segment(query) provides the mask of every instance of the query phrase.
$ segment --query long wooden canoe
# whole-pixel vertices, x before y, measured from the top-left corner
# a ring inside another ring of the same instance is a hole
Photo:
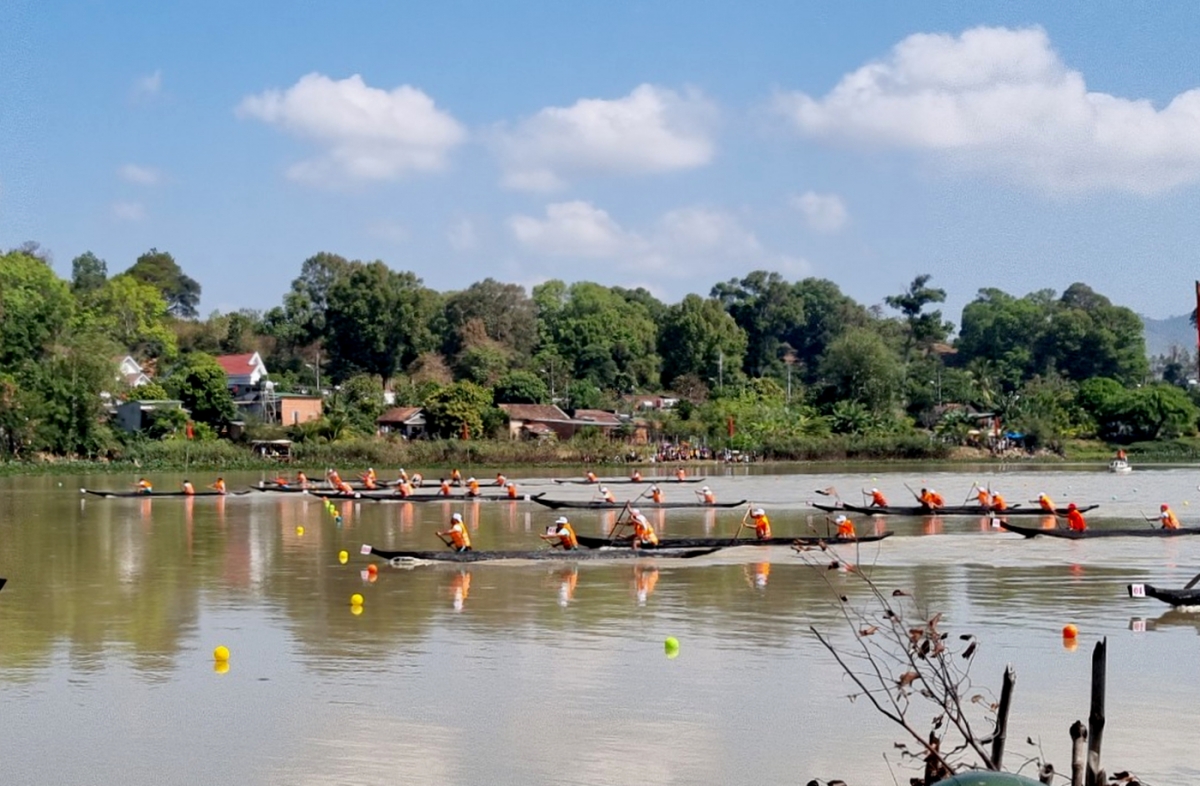
[[[1113,537],[1177,537],[1193,535],[1200,535],[1200,528],[1182,528],[1174,529],[1151,527],[1099,529],[1090,528],[1080,532],[1063,528],[1045,529],[1002,523],[1003,528],[1028,538],[1043,536],[1076,540],[1083,539]]]
[[[824,511],[838,513],[852,513],[872,515],[930,516],[934,515],[957,516],[1009,516],[1018,515],[1027,516],[1050,515],[1048,511],[1032,507],[1011,507],[1002,512],[994,511],[975,505],[949,506],[934,510],[923,506],[902,506],[872,507],[847,504],[840,505],[824,503],[813,503],[813,507]],[[1077,507],[1081,513],[1098,508],[1097,504]],[[1059,515],[1065,516],[1069,509],[1061,507],[1056,509]]]
[[[598,479],[594,481],[583,479],[553,479],[553,483],[564,484],[599,485],[630,484],[653,484],[662,485],[676,483],[699,483],[706,480],[706,477],[687,478],[681,479],[668,476],[657,477],[652,476],[637,480],[630,478],[624,478]]]
[[[363,555],[373,555],[389,561],[414,560],[453,562],[470,562],[512,560],[544,560],[579,561],[642,558],[640,557],[690,559],[714,553],[719,548],[673,549],[657,549],[650,553],[627,548],[599,549],[579,549],[567,551],[555,548],[518,551],[478,551],[458,552],[449,550],[435,551],[386,551],[365,544],[360,548]]]
[[[648,501],[610,503],[601,501],[575,501],[548,499],[539,496],[530,498],[533,502],[552,509],[565,509],[622,510],[628,504],[632,507],[640,509],[701,509],[734,508],[746,505],[747,500],[740,500],[735,502],[715,503],[711,504],[700,502],[670,502],[656,503]]]
[[[149,492],[133,491],[119,491],[97,490],[82,488],[80,492],[107,498],[157,498],[206,497],[239,496],[250,493],[249,489],[237,491],[232,491],[223,493],[209,490],[197,491],[191,494],[180,491],[153,491]]]
[[[1126,586],[1130,597],[1150,597],[1169,604],[1174,607],[1187,606],[1200,606],[1200,589],[1190,586],[1180,589],[1171,589],[1159,588],[1149,584],[1131,584]]]
[[[649,550],[666,549],[747,546],[781,546],[830,544],[875,542],[891,536],[893,532],[887,532],[881,535],[873,535],[856,538],[826,538],[815,536],[791,536],[775,537],[759,540],[752,537],[740,538],[710,538],[700,537],[666,538],[661,539],[657,547],[642,547]],[[581,547],[591,549],[610,547],[630,547],[632,541],[628,536],[614,540],[602,537],[577,535],[577,539]]]
[[[334,491],[315,491],[310,493],[318,498],[338,500],[364,500],[382,502],[443,502],[501,501],[519,502],[526,501],[531,501],[541,496],[544,492],[532,495],[521,495],[514,499],[509,498],[507,494],[482,494],[474,496],[462,494],[447,496],[439,494],[415,494],[408,497],[404,497],[391,491],[381,490],[355,492],[349,495]]]

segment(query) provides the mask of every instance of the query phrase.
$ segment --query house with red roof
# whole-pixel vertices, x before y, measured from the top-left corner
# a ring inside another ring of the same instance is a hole
[[[236,396],[241,392],[257,388],[261,380],[267,376],[268,372],[258,352],[245,354],[223,355],[216,357],[216,361],[225,372],[227,379],[227,385]]]

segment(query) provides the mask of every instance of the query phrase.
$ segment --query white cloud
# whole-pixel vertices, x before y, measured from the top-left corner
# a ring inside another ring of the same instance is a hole
[[[143,220],[146,216],[144,205],[138,202],[118,201],[111,204],[111,212],[113,217],[118,220],[134,222]]]
[[[131,91],[132,97],[136,100],[150,100],[156,97],[161,93],[162,85],[162,70],[156,70],[151,74],[145,75],[137,78],[134,82]]]
[[[824,233],[834,233],[840,231],[848,223],[848,212],[842,199],[837,194],[817,194],[811,190],[801,195],[791,197],[789,201],[792,207],[801,213],[808,227],[814,231]]]
[[[1083,74],[1065,67],[1042,29],[979,28],[964,31],[959,37],[941,34],[917,34],[900,41],[885,60],[872,62],[847,75],[822,99],[801,93],[779,94],[775,104],[802,133],[822,140],[854,142],[869,147],[920,151],[956,167],[985,170],[1056,193],[1114,190],[1148,194],[1200,180],[1200,88],[1181,93],[1159,110],[1147,100],[1133,100],[1087,90]]]
[[[584,173],[647,174],[689,169],[709,164],[715,152],[711,132],[717,113],[715,106],[695,90],[682,93],[643,84],[624,97],[612,100],[582,99],[568,107],[547,107],[509,129],[498,129],[492,140],[504,171],[503,184],[510,188],[535,191],[549,191],[564,187],[568,176]]]
[[[479,244],[476,229],[473,222],[467,218],[462,218],[451,225],[447,230],[446,237],[450,245],[454,250],[462,252],[475,250]]]
[[[543,256],[566,259],[608,260],[623,271],[674,279],[693,278],[699,275],[723,274],[731,266],[763,266],[793,274],[808,272],[808,262],[766,250],[754,233],[746,229],[733,215],[703,207],[686,207],[667,212],[643,233],[624,228],[605,211],[583,201],[548,204],[544,220],[521,215],[510,218],[508,225],[518,243],[527,249]]]
[[[338,82],[318,73],[307,74],[286,91],[272,90],[244,98],[235,110],[239,116],[255,118],[322,145],[325,149],[318,157],[297,163],[287,170],[292,179],[319,183],[334,180],[371,181],[393,180],[411,172],[428,172],[443,169],[449,152],[466,139],[466,131],[452,116],[436,107],[432,99],[419,89],[404,84],[389,91],[368,86],[358,74]]]
[[[140,185],[155,185],[160,182],[161,176],[159,172],[153,168],[145,167],[133,164],[125,164],[119,168],[118,173],[120,177],[128,182]]]

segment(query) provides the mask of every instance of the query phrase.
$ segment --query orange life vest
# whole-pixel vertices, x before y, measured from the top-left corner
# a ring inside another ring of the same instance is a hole
[[[513,484],[509,483],[506,488],[507,494],[508,499],[518,499],[518,494],[517,487]]]
[[[587,482],[592,483],[598,483],[598,478],[594,472],[588,471],[585,476]]]
[[[454,522],[450,528],[448,533],[455,548],[459,550],[470,548],[471,544],[470,538],[464,525],[462,522]]]
[[[1180,529],[1180,523],[1174,512],[1168,508],[1160,513],[1160,519],[1162,522],[1162,528],[1167,529]]]
[[[989,492],[984,489],[979,489],[977,495],[978,502],[982,508],[990,508],[991,498]]]
[[[648,522],[644,522],[639,519],[635,519],[633,523],[635,535],[634,540],[634,544],[652,546],[658,545],[658,539],[653,529]]]
[[[1039,495],[1038,501],[1041,509],[1053,512],[1057,509],[1054,503],[1047,495]]]
[[[651,498],[654,503],[663,503],[663,494],[661,490],[657,487],[652,490],[651,494]]]
[[[1008,508],[1006,501],[1000,493],[992,493],[991,506],[994,511],[1002,512],[1007,510]]]
[[[213,484],[216,491],[221,494],[226,494],[226,485],[223,479],[219,479]]]
[[[1082,514],[1076,509],[1072,509],[1067,512],[1068,527],[1071,531],[1082,532],[1086,530],[1087,526],[1086,522]]]
[[[451,485],[449,481],[443,480],[440,485],[439,492],[442,496],[451,496]]]
[[[559,537],[559,542],[562,548],[566,550],[572,550],[578,548],[578,540],[573,528],[569,523],[559,525],[555,533]]]
[[[761,540],[771,538],[770,522],[766,515],[761,516],[754,516],[753,519],[757,538]]]
[[[471,480],[468,485],[468,494],[471,496],[479,496],[479,485],[477,481]]]
[[[838,538],[856,538],[856,532],[853,522],[848,518],[838,524],[837,535]]]
[[[872,494],[872,500],[871,505],[875,507],[888,507],[888,502],[883,493],[875,490]]]

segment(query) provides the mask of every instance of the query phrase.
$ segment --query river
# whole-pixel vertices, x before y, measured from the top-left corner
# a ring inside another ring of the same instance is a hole
[[[1087,717],[1091,650],[1104,637],[1109,651],[1104,763],[1109,771],[1130,770],[1155,785],[1200,783],[1200,731],[1192,725],[1200,697],[1200,616],[1171,611],[1156,601],[1126,597],[1130,581],[1180,587],[1200,569],[1200,538],[1069,541],[1019,538],[975,517],[857,519],[858,532],[894,531],[887,541],[827,553],[743,547],[688,561],[388,566],[372,577],[359,547],[441,549],[434,533],[455,510],[465,514],[477,549],[529,549],[558,513],[527,502],[393,504],[339,501],[340,522],[310,496],[258,493],[215,499],[108,499],[82,495],[79,488],[127,488],[133,477],[100,476],[0,478],[0,667],[0,699],[5,721],[0,750],[5,782],[25,784],[436,784],[791,784],[840,777],[853,786],[906,782],[913,771],[893,746],[905,736],[868,705],[809,629],[816,626],[844,653],[859,641],[842,615],[841,594],[852,613],[875,608],[854,564],[884,592],[907,591],[927,614],[942,612],[941,630],[978,637],[970,692],[997,692],[1006,663],[1018,673],[1006,760],[1011,768],[1040,752],[1062,772],[1069,771],[1069,725]],[[1189,468],[1138,469],[1124,477],[1089,468],[853,468],[810,475],[799,465],[726,469],[708,479],[719,500],[750,500],[768,509],[776,535],[824,533],[827,520],[808,504],[832,486],[849,502],[871,485],[904,503],[910,486],[931,485],[956,504],[976,481],[1002,491],[1011,503],[1047,492],[1059,502],[1101,503],[1088,518],[1093,527],[1132,525],[1167,501],[1187,526],[1200,526],[1199,473]],[[660,534],[733,533],[745,509],[652,513]],[[524,476],[519,491],[586,500],[592,489]],[[581,534],[605,532],[612,515],[577,510],[571,517]],[[230,473],[225,478],[233,490],[259,482],[260,473]],[[151,475],[157,491],[178,487],[182,475]],[[1078,646],[1067,647],[1060,633],[1067,622],[1079,626]],[[693,489],[666,485],[667,500],[689,498]],[[227,668],[212,659],[218,644],[231,650]],[[679,640],[678,657],[665,657],[665,638]],[[622,500],[643,487],[613,486]],[[919,729],[932,713],[914,704]],[[194,472],[198,487],[214,477]]]

